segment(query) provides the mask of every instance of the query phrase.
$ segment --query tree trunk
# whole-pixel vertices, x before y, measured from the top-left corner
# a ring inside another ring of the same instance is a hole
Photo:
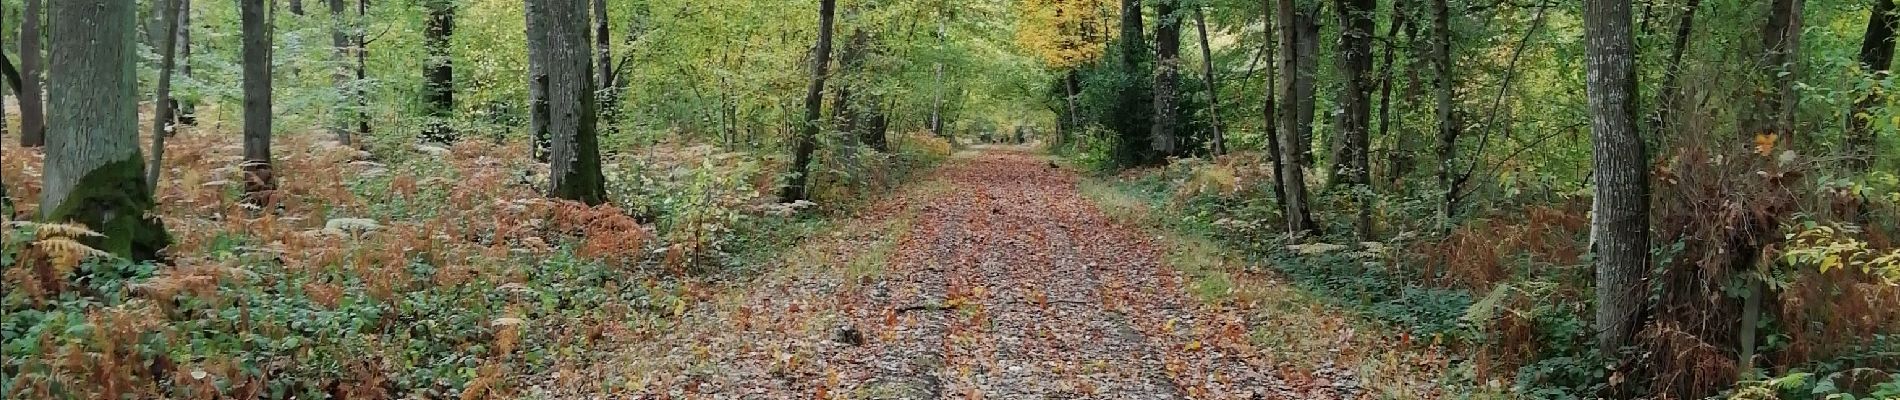
[[[451,45],[454,26],[455,5],[449,0],[430,0],[426,3],[428,13],[424,47],[427,53],[424,90],[428,121],[422,139],[429,142],[452,143],[458,138],[450,122],[454,108],[455,89]]]
[[[944,66],[942,62],[936,62],[934,66],[933,96],[929,127],[933,135],[940,137],[947,137],[944,127],[943,116],[943,102]],[[937,31],[938,46],[940,51],[947,40],[947,28],[943,16],[939,15]]]
[[[1793,89],[1793,83],[1798,75],[1800,39],[1802,28],[1802,11],[1804,0],[1771,0],[1769,20],[1764,27],[1761,72],[1771,78],[1774,95],[1759,96],[1759,111],[1753,117],[1768,118],[1754,121],[1753,125],[1759,128],[1751,131],[1778,134],[1786,144],[1801,144],[1793,132],[1796,103],[1796,94]]]
[[[1399,179],[1408,173],[1406,149],[1406,138],[1391,136],[1391,99],[1395,76],[1394,70],[1395,56],[1400,31],[1409,23],[1409,13],[1403,0],[1398,0],[1393,7],[1392,24],[1388,27],[1378,80],[1379,92],[1378,137],[1391,141],[1387,153],[1385,175],[1382,180],[1395,189]]]
[[[1120,43],[1123,54],[1123,61],[1129,71],[1134,71],[1138,66],[1143,54],[1146,50],[1145,45],[1145,39],[1141,0],[1121,0],[1121,39]]]
[[[330,133],[339,144],[346,146],[352,145],[354,141],[350,131],[355,114],[347,111],[350,105],[354,103],[352,89],[353,81],[349,64],[351,53],[351,42],[349,32],[355,24],[349,22],[345,0],[326,0],[332,18],[332,45],[335,56],[334,73],[332,78],[338,101],[338,112],[333,117]]]
[[[1157,63],[1153,81],[1154,117],[1150,133],[1150,145],[1155,161],[1165,162],[1168,158],[1180,155],[1178,105],[1180,70],[1179,48],[1180,44],[1181,20],[1178,10],[1179,0],[1156,0],[1155,48]]]
[[[1314,140],[1314,121],[1317,104],[1316,98],[1321,27],[1318,21],[1319,7],[1316,3],[1311,9],[1299,11],[1293,21],[1295,28],[1299,29],[1295,50],[1297,54],[1296,74],[1288,78],[1290,83],[1295,85],[1297,97],[1286,99],[1300,108],[1296,111],[1295,120],[1298,135],[1294,137],[1295,155],[1301,168],[1313,169],[1316,161],[1312,144]]]
[[[1890,75],[1895,54],[1895,38],[1896,28],[1900,28],[1900,18],[1896,18],[1896,9],[1894,0],[1874,0],[1874,6],[1865,33],[1859,58],[1862,70],[1869,74],[1869,79],[1877,81],[1886,79]],[[1864,173],[1870,170],[1879,157],[1877,132],[1870,126],[1875,117],[1872,109],[1886,102],[1880,90],[1872,90],[1857,100],[1849,114],[1848,149],[1851,155],[1847,164],[1851,170]]]
[[[56,0],[49,11],[52,18],[49,99],[53,131],[47,137],[41,208],[44,220],[79,222],[105,235],[90,242],[96,248],[134,260],[157,260],[159,250],[171,242],[160,220],[152,216],[152,191],[143,178],[145,165],[138,143],[138,97],[135,70],[137,42],[135,2],[115,0]]]
[[[1438,211],[1441,230],[1449,231],[1461,182],[1456,182],[1455,164],[1458,139],[1462,129],[1456,120],[1454,105],[1455,78],[1451,44],[1454,38],[1449,22],[1451,18],[1447,0],[1432,0],[1433,14],[1433,51],[1431,55],[1435,76],[1435,111],[1437,134],[1436,152],[1438,157],[1438,179],[1443,192]]]
[[[1300,142],[1309,138],[1314,100],[1311,70],[1305,67],[1312,64],[1313,47],[1317,47],[1317,27],[1308,11],[1295,11],[1295,0],[1279,0],[1278,11],[1281,21],[1282,49],[1287,55],[1281,64],[1282,75],[1287,77],[1282,98],[1287,102],[1284,109],[1292,114],[1281,118],[1282,125],[1278,143],[1282,155],[1290,160],[1281,163],[1279,173],[1285,196],[1283,204],[1288,232],[1297,235],[1317,232],[1318,227],[1312,219],[1308,207],[1303,163],[1299,161],[1308,146],[1302,146]]]
[[[547,120],[536,124],[545,127],[551,136],[550,166],[551,170],[549,196],[594,205],[606,202],[605,179],[602,173],[598,142],[591,56],[587,12],[583,3],[571,0],[527,0],[529,50],[535,84],[541,85],[545,112],[538,112],[533,116]]]
[[[1220,116],[1219,85],[1214,73],[1214,61],[1208,37],[1206,20],[1204,10],[1198,7],[1195,11],[1196,24],[1203,62],[1203,76],[1210,101],[1208,111],[1211,129],[1211,149],[1214,155],[1220,155],[1226,152]]]
[[[271,139],[273,126],[271,57],[272,35],[266,13],[266,0],[240,0],[240,16],[242,28],[243,129],[243,163],[241,167],[245,175],[244,190],[247,203],[255,205],[267,204],[276,187],[271,164]]]
[[[0,48],[0,66],[4,67],[5,80],[5,86],[17,92],[21,85],[18,70],[4,50]],[[4,35],[7,31],[4,27],[6,18],[4,6],[0,6],[0,42],[4,42]],[[4,113],[0,113],[0,141],[8,134],[8,123],[4,117]],[[0,189],[0,206],[4,206],[7,213],[11,208],[10,198],[5,197],[4,189]],[[5,110],[4,90],[0,90],[0,110]]]
[[[1597,344],[1601,354],[1615,356],[1622,347],[1630,343],[1641,322],[1640,315],[1648,293],[1646,279],[1649,250],[1649,185],[1646,147],[1635,126],[1635,81],[1631,5],[1624,0],[1585,0],[1584,19],[1588,102],[1592,121],[1594,172],[1597,182],[1591,227],[1596,249]]]
[[[356,61],[355,70],[355,92],[357,119],[357,135],[368,136],[371,132],[368,94],[365,85],[368,80],[367,73],[367,63],[368,43],[367,32],[369,0],[358,0],[357,7],[357,21],[353,25]]]
[[[821,112],[824,86],[828,76],[827,71],[830,61],[835,0],[821,0],[818,39],[813,53],[812,78],[807,91],[805,102],[806,114],[794,140],[794,149],[791,181],[783,190],[780,197],[781,202],[792,202],[808,199],[807,185],[810,180],[810,163],[816,144],[816,139],[822,120]]]
[[[837,84],[830,119],[835,126],[837,131],[847,133],[856,133],[861,122],[853,98],[854,92],[852,82],[848,78],[852,73],[861,73],[863,54],[869,45],[869,35],[861,29],[855,29],[840,52],[839,71],[840,78]],[[859,139],[858,135],[852,135],[850,139]]]
[[[1285,112],[1277,103],[1282,68],[1276,66],[1268,68],[1266,73],[1267,83],[1264,88],[1264,101],[1263,112],[1265,120],[1263,128],[1267,135],[1267,146],[1274,178],[1273,190],[1276,202],[1284,207],[1288,202],[1286,190],[1286,181],[1283,176],[1285,165],[1289,163],[1285,160],[1280,141],[1281,115]],[[1266,59],[1273,63],[1281,63],[1276,50],[1285,40],[1275,40],[1278,34],[1275,25],[1275,12],[1265,12],[1263,16],[1263,40]],[[1275,0],[1262,0],[1263,10],[1275,10]]]
[[[595,66],[596,79],[595,84],[597,88],[612,88],[614,84],[610,27],[610,22],[606,0],[591,0],[592,12]]]
[[[174,109],[169,106],[171,82],[175,64],[178,24],[177,17],[180,13],[184,0],[162,0],[164,6],[157,8],[161,15],[160,23],[167,27],[161,38],[159,76],[156,84],[155,103],[156,114],[153,120],[152,137],[152,155],[146,173],[146,182],[156,195],[159,180],[162,174],[162,164],[166,137],[170,135]]]
[[[1065,95],[1065,100],[1068,112],[1070,131],[1064,132],[1058,137],[1057,148],[1069,146],[1070,135],[1082,132],[1084,123],[1082,117],[1079,113],[1078,101],[1079,93],[1079,72],[1072,68],[1064,77]]]
[[[302,0],[289,0],[289,10],[293,15],[302,16],[306,14],[305,8]]]
[[[20,72],[22,79],[19,95],[21,119],[20,143],[22,147],[39,147],[46,144],[46,116],[42,101],[41,70],[42,52],[41,47],[43,36],[41,29],[44,14],[41,10],[43,0],[25,0],[22,17],[23,21],[20,32]]]
[[[1659,132],[1670,132],[1675,125],[1674,116],[1680,106],[1680,93],[1679,80],[1682,70],[1681,60],[1686,52],[1689,40],[1693,32],[1694,18],[1702,0],[1687,0],[1680,16],[1667,63],[1665,67],[1664,80],[1660,89],[1657,113],[1653,122]]]
[[[1334,170],[1339,182],[1354,186],[1366,186],[1370,183],[1369,166],[1371,99],[1372,40],[1376,28],[1374,17],[1377,7],[1376,0],[1337,0],[1336,5],[1341,31],[1340,68],[1344,81],[1344,97],[1340,131],[1343,138],[1343,159],[1335,161]],[[1370,187],[1352,189],[1359,209],[1356,231],[1362,241],[1370,241],[1372,236]]]
[[[193,72],[191,62],[192,48],[190,32],[191,16],[191,0],[182,0],[178,13],[178,30],[176,36],[177,63],[176,67],[178,76],[191,77]],[[168,106],[173,108],[174,125],[196,125],[196,102],[189,100],[182,101],[176,98],[168,99]]]

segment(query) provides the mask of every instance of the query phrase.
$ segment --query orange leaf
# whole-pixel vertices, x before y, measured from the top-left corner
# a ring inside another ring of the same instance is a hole
[[[1764,132],[1755,136],[1755,152],[1760,155],[1765,156],[1769,156],[1775,148],[1778,138],[1778,134]]]

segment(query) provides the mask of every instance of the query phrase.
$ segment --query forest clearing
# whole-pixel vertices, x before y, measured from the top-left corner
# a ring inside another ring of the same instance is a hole
[[[1900,399],[1900,122],[1891,73],[1900,8],[1885,0],[0,0],[0,354],[0,399]]]

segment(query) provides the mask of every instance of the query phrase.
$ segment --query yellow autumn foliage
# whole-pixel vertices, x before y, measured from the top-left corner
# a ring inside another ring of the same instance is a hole
[[[1055,69],[1068,69],[1102,56],[1109,40],[1113,39],[1114,30],[1105,26],[1117,6],[1106,0],[1025,0],[1018,4],[1022,22],[1016,36],[1017,43]]]

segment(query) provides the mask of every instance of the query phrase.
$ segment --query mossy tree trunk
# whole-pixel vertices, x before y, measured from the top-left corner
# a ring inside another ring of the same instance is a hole
[[[531,85],[538,85],[543,99],[535,104],[536,110],[533,117],[546,120],[535,124],[545,130],[551,138],[549,157],[551,169],[549,196],[592,204],[600,204],[606,201],[604,178],[599,155],[591,53],[588,30],[589,18],[585,3],[571,0],[527,0],[529,50],[531,65]]]
[[[1154,118],[1150,127],[1149,142],[1152,162],[1165,162],[1170,157],[1182,155],[1179,133],[1180,119],[1178,113],[1180,73],[1181,16],[1179,12],[1179,0],[1157,0],[1155,4],[1156,14],[1155,39],[1156,67],[1153,76],[1153,106]]]
[[[138,142],[138,97],[135,59],[137,20],[133,2],[114,0],[60,0],[53,2],[49,15],[54,19],[49,74],[52,129],[48,136],[41,204],[42,217],[47,221],[80,222],[106,236],[90,243],[99,249],[135,260],[156,260],[159,250],[170,243],[161,221],[150,215],[154,204],[144,176],[145,165]]]

